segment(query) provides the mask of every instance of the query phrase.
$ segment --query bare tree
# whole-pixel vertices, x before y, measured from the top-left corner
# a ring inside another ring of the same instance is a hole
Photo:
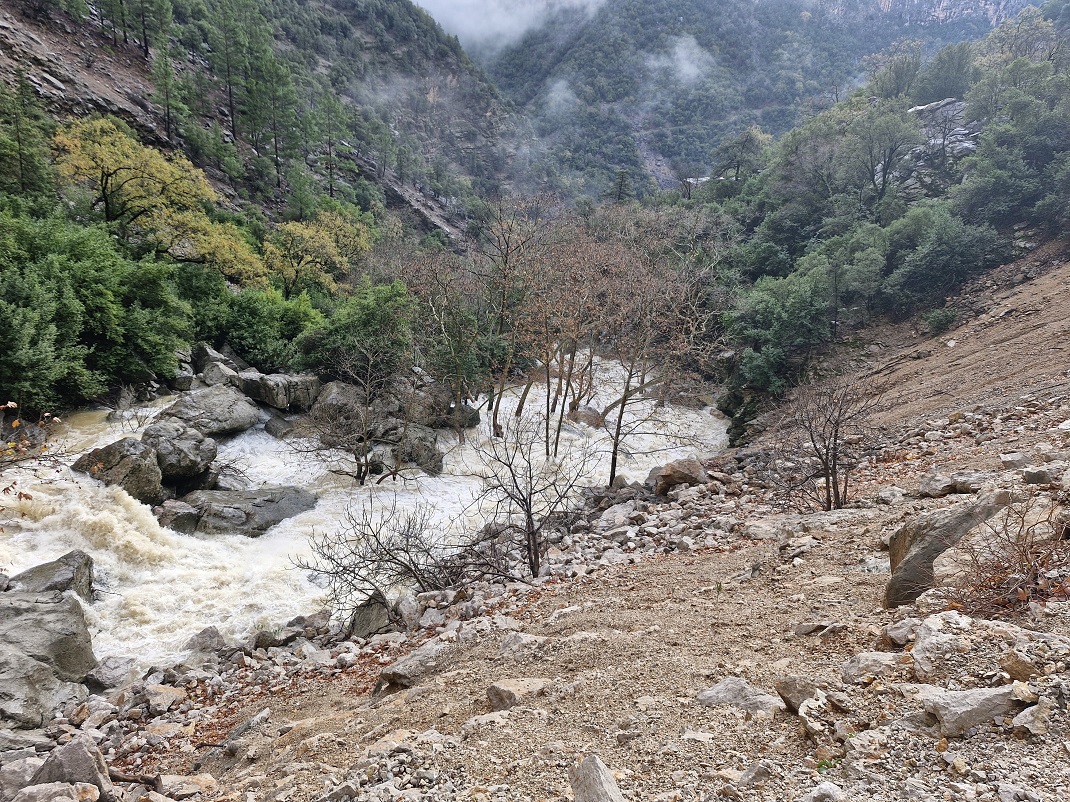
[[[326,583],[333,612],[351,627],[355,617],[364,605],[375,603],[385,606],[391,593],[402,588],[412,588],[420,592],[441,590],[461,585],[471,577],[471,568],[464,556],[464,548],[453,545],[447,527],[436,522],[434,509],[430,504],[419,503],[409,511],[399,509],[395,498],[388,506],[378,507],[370,500],[359,508],[351,507],[346,510],[343,527],[340,531],[314,536],[311,540],[312,557],[293,559],[295,567],[308,571]]]
[[[874,431],[869,419],[882,407],[884,393],[880,386],[847,377],[841,377],[821,384],[807,385],[796,388],[774,430],[774,445],[768,468],[775,481],[786,489],[790,498],[804,508],[815,504],[824,510],[840,509],[848,503],[852,489],[851,481],[855,471],[864,460],[871,456],[874,448]]]
[[[483,227],[480,243],[473,255],[470,270],[481,286],[485,317],[490,321],[488,334],[498,352],[493,359],[493,381],[488,390],[493,430],[497,433],[502,429],[499,417],[502,395],[514,376],[518,360],[527,352],[530,329],[521,322],[532,296],[532,280],[543,264],[552,221],[559,208],[557,200],[544,196],[529,199],[500,200],[494,205],[489,219]]]
[[[705,267],[698,260],[697,234],[688,226],[675,226],[660,217],[652,216],[641,220],[613,218],[608,221],[620,256],[604,276],[597,344],[600,353],[615,363],[620,385],[619,396],[601,411],[612,443],[609,484],[616,478],[619,454],[626,438],[639,430],[628,424],[628,407],[641,398],[660,395],[663,402],[668,385],[689,368],[706,362],[704,355],[716,340],[708,334],[715,312],[704,300],[704,288],[708,283]]]
[[[482,485],[477,505],[486,520],[501,533],[512,536],[518,543],[532,578],[540,575],[546,548],[546,534],[552,527],[562,525],[576,507],[582,487],[588,482],[597,452],[592,442],[581,440],[568,449],[566,458],[546,457],[543,446],[544,428],[542,419],[533,416],[507,421],[500,436],[490,438],[475,447],[484,467],[479,475]]]

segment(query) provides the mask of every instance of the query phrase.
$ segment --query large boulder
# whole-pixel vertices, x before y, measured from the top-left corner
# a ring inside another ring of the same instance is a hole
[[[215,440],[205,435],[178,419],[171,418],[158,421],[147,427],[142,436],[142,442],[154,450],[162,474],[165,479],[188,479],[203,473],[217,456],[217,445]]]
[[[82,701],[89,695],[86,687],[79,683],[61,680],[49,664],[35,659],[16,648],[0,642],[0,720],[12,727],[30,729],[41,728],[50,722],[58,711],[71,701]]]
[[[51,783],[83,783],[96,787],[100,793],[100,800],[115,800],[115,790],[109,776],[109,772],[102,753],[90,737],[85,734],[79,734],[66,744],[51,751],[43,764],[36,772],[30,786]]]
[[[259,416],[259,408],[236,389],[228,385],[221,384],[195,391],[183,396],[162,412],[161,417],[178,419],[207,437],[234,434],[248,429],[255,425]]]
[[[10,578],[7,590],[34,593],[43,593],[72,591],[87,601],[92,601],[93,571],[93,562],[91,557],[83,551],[75,550],[63,555],[56,560],[33,567]]]
[[[661,467],[651,471],[646,481],[647,486],[652,486],[657,495],[664,495],[672,488],[681,484],[691,486],[709,483],[710,479],[703,465],[696,459],[691,458],[671,462]]]
[[[119,485],[133,498],[150,505],[158,505],[171,495],[162,485],[163,476],[154,450],[135,438],[125,438],[102,448],[94,449],[82,455],[72,466],[73,470],[85,473],[110,485]]]
[[[240,534],[255,538],[281,521],[312,508],[316,502],[315,496],[301,488],[281,486],[245,491],[197,491],[182,498],[183,502],[196,510],[198,517],[194,531],[206,534]]]
[[[923,514],[905,524],[892,535],[889,545],[891,576],[885,590],[885,606],[891,608],[911,603],[933,585],[933,564],[936,558],[955,545],[973,529],[989,519],[1011,502],[1010,494],[1004,490],[982,496],[974,501],[960,503],[948,508]]]
[[[416,465],[432,476],[437,476],[443,471],[444,455],[437,447],[437,434],[432,428],[411,424],[404,428],[401,438],[394,450],[394,455],[396,463],[410,463]]]
[[[86,688],[80,684],[97,664],[81,604],[71,595],[7,592],[0,595],[0,717],[24,728],[40,727],[52,718],[56,710],[71,700],[86,698]]]
[[[319,379],[314,375],[264,374],[254,370],[247,370],[239,374],[241,390],[249,397],[261,403],[279,410],[312,408],[321,390]]]

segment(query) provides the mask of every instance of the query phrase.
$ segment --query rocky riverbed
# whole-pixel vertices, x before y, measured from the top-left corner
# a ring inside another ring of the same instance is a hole
[[[886,608],[888,544],[919,519],[972,504],[991,492],[1056,499],[1061,492],[1070,443],[1070,406],[1057,397],[1027,397],[884,432],[884,458],[862,471],[858,507],[826,514],[779,511],[778,489],[767,483],[759,450],[735,452],[706,464],[705,473],[655,492],[658,483],[590,496],[586,512],[549,550],[550,575],[532,584],[483,582],[464,590],[404,597],[401,628],[339,641],[326,616],[301,618],[238,643],[207,629],[191,642],[186,659],[73,701],[41,730],[9,732],[12,755],[0,761],[0,776],[28,776],[63,742],[93,743],[112,770],[110,793],[127,798],[205,798],[256,800],[631,799],[943,800],[1058,800],[1070,793],[1070,603],[1055,599],[1025,607],[1012,623],[950,611],[938,590],[897,608]]]

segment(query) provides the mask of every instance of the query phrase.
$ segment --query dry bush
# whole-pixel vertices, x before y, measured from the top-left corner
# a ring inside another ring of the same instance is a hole
[[[410,510],[399,509],[396,499],[388,506],[377,507],[371,500],[359,508],[349,508],[345,515],[345,525],[340,531],[314,536],[311,540],[312,558],[294,558],[296,567],[310,572],[326,585],[330,602],[336,616],[349,626],[362,606],[370,602],[384,604],[394,590],[404,588],[424,592],[459,587],[483,575],[469,549],[452,545],[447,531],[435,521],[434,508],[421,502]]]
[[[1063,495],[1055,499],[1034,496],[1024,502],[1008,506],[1003,512],[984,524],[980,533],[958,544],[952,561],[954,566],[946,597],[951,608],[980,617],[1005,617],[1020,614],[1028,610],[1031,604],[1057,600],[1070,600],[1070,519],[1067,515],[1067,497]]]
[[[875,454],[875,432],[869,421],[884,405],[883,387],[865,381],[842,377],[819,384],[801,386],[793,392],[772,432],[770,453],[766,461],[766,474],[771,484],[782,489],[790,502],[803,512],[818,507],[827,511],[847,506],[853,490],[852,480],[856,469]]]

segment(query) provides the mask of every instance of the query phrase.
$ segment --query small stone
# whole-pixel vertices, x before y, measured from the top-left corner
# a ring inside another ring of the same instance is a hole
[[[902,503],[905,497],[905,491],[897,486],[891,486],[882,488],[877,495],[877,503],[885,505],[894,505]]]
[[[769,761],[761,760],[746,769],[736,782],[736,785],[741,788],[760,787],[773,778],[775,774],[773,765]]]
[[[813,789],[803,798],[803,802],[842,802],[847,799],[846,795],[840,787],[831,782],[826,781],[821,783]]]
[[[1023,467],[1027,463],[1027,459],[1026,455],[1020,452],[1011,452],[998,455],[1003,468],[1008,469],[1015,469]]]
[[[1037,704],[1027,708],[1013,718],[1012,723],[1015,729],[1021,731],[1027,731],[1035,736],[1042,736],[1048,733],[1050,717],[1054,704],[1048,699],[1041,699]]]
[[[174,800],[183,800],[200,794],[207,795],[217,790],[219,786],[217,781],[211,774],[203,773],[189,776],[175,775],[160,775],[161,794]]]
[[[887,641],[896,646],[902,647],[909,643],[915,636],[916,631],[922,623],[920,619],[911,617],[900,620],[887,625],[883,628],[882,632]]]
[[[1001,656],[999,662],[1000,668],[1015,680],[1026,682],[1041,673],[1040,669],[1035,665],[1030,657],[1017,650],[1011,650]]]
[[[188,695],[184,689],[163,685],[150,685],[145,688],[146,698],[148,702],[150,715],[155,716],[161,715],[185,700]]]
[[[923,476],[919,484],[919,495],[924,498],[940,498],[955,492],[955,483],[950,476],[939,474],[928,474]]]
[[[879,677],[884,677],[894,672],[899,666],[901,658],[899,654],[880,652],[869,652],[856,655],[847,661],[841,668],[841,675],[843,682],[850,684],[870,684]]]
[[[728,677],[713,687],[699,693],[697,698],[700,704],[710,707],[723,706],[735,707],[751,713],[772,716],[777,712],[786,710],[786,706],[780,698],[752,686],[742,677]]]
[[[1046,468],[1036,467],[1030,467],[1022,469],[1022,479],[1025,484],[1034,485],[1045,485],[1053,483],[1052,473]]]

